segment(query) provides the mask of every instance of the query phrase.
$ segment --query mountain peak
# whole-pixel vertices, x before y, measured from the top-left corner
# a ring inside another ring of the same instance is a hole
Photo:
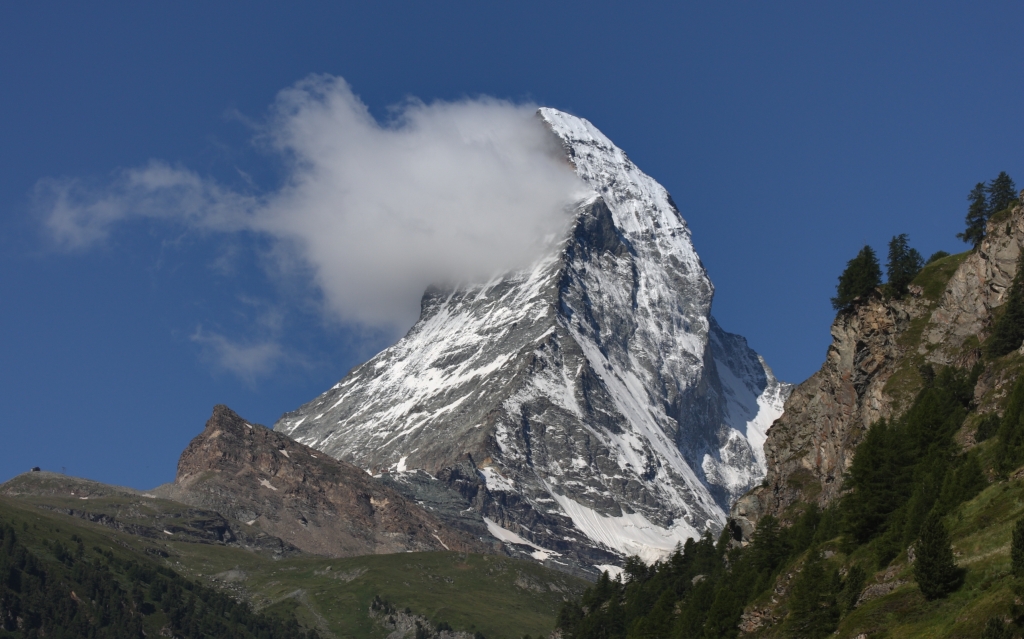
[[[664,187],[638,169],[619,148],[587,121],[546,107],[539,113],[592,193],[576,204],[571,229],[533,266],[480,285],[426,294],[420,320],[401,341],[357,368],[326,393],[278,421],[274,429],[375,474],[385,473],[400,487],[414,468],[439,478],[481,515],[499,540],[517,538],[536,548],[535,555],[554,565],[604,566],[632,553],[653,561],[690,537],[721,530],[730,501],[764,477],[764,459],[759,447],[788,390],[740,337],[726,333],[711,318],[712,285],[692,245],[690,232]]]

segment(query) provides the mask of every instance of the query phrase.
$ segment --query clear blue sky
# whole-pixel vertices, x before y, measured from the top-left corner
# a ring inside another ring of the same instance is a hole
[[[323,320],[300,278],[271,277],[258,265],[264,248],[258,238],[177,232],[153,224],[126,225],[100,246],[78,252],[59,251],[44,233],[32,196],[40,179],[70,177],[101,184],[118,170],[159,159],[226,183],[237,183],[243,173],[262,189],[281,181],[281,162],[253,145],[250,121],[261,121],[278,92],[314,72],[343,76],[378,118],[410,95],[429,102],[485,95],[552,106],[588,118],[669,189],[693,231],[695,245],[717,289],[713,312],[727,330],[745,335],[785,381],[801,382],[819,367],[829,341],[830,297],[845,262],[866,242],[883,254],[889,237],[905,231],[924,256],[941,249],[956,253],[969,188],[1005,169],[1024,187],[1024,92],[1023,3],[965,3],[613,3],[336,3],[330,2],[0,3],[0,481],[34,466],[144,488],[172,480],[177,457],[219,402],[265,425],[318,394],[389,342],[389,335],[359,333]],[[210,342],[194,339],[198,331],[249,344],[272,332],[286,353],[261,375],[239,376],[219,366]]]

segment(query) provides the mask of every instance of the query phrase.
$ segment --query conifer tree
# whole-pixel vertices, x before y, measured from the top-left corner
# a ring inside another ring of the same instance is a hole
[[[812,549],[799,576],[795,579],[789,604],[790,614],[786,621],[786,628],[791,636],[809,639],[818,639],[828,636],[836,629],[841,612],[836,600],[837,574],[833,575],[827,572],[820,552],[816,549]]]
[[[924,266],[923,258],[917,250],[909,247],[908,242],[908,235],[904,233],[893,237],[890,242],[888,248],[887,276],[889,293],[896,298],[900,298],[906,294],[909,285]]]
[[[988,621],[982,634],[980,639],[1013,639],[1014,635],[1011,627],[1009,627],[1003,619],[999,617],[991,617]]]
[[[1000,424],[998,433],[999,441],[999,446],[996,450],[996,469],[1003,474],[1008,473],[1018,467],[1024,459],[1024,376],[1020,376],[1016,382],[1010,395],[1008,403]]]
[[[751,560],[755,568],[762,572],[771,572],[786,558],[788,551],[785,540],[781,532],[781,528],[776,518],[770,515],[766,515],[758,521],[756,529],[753,535],[752,554]]]
[[[968,212],[965,218],[966,227],[964,231],[957,234],[958,238],[976,248],[981,242],[985,235],[985,228],[990,212],[987,197],[987,189],[985,183],[978,182],[967,198],[970,203]]]
[[[1024,342],[1024,252],[1022,252],[1017,263],[1017,269],[1001,314],[995,324],[992,334],[987,341],[986,349],[990,357],[1001,357],[1019,348]]]
[[[854,609],[861,593],[865,581],[867,576],[863,568],[858,564],[854,564],[849,570],[843,584],[843,588],[840,595],[842,607],[848,611]]]
[[[1024,518],[1017,521],[1012,533],[1011,558],[1012,573],[1017,579],[1024,578]]]
[[[999,212],[1007,208],[1013,204],[1017,197],[1016,187],[1013,181],[1007,173],[1003,171],[993,180],[989,184],[986,189],[987,195],[989,216]]]
[[[846,484],[847,491],[841,503],[845,533],[857,543],[865,543],[884,530],[889,515],[898,507],[900,498],[899,491],[900,486],[897,454],[900,447],[895,426],[888,424],[884,419],[872,425],[857,449],[848,473]]]
[[[924,522],[916,549],[916,560],[914,566],[914,573],[920,589],[926,598],[930,600],[944,597],[958,589],[963,583],[963,571],[956,565],[949,537],[941,518],[937,512],[933,512]]]
[[[846,268],[839,278],[837,286],[837,295],[830,300],[835,310],[842,310],[848,308],[858,299],[869,295],[881,284],[881,270],[875,253],[870,246],[864,246],[856,256],[848,262]]]

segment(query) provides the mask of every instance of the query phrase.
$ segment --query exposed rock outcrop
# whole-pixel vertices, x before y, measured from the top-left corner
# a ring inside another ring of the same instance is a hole
[[[764,514],[779,515],[795,501],[814,502],[824,506],[838,495],[842,484],[842,475],[852,460],[851,454],[872,422],[891,415],[893,402],[883,389],[904,353],[899,340],[914,318],[928,307],[914,298],[903,301],[889,300],[873,297],[852,310],[838,314],[831,328],[833,340],[821,369],[794,389],[785,405],[785,411],[768,432],[765,449],[768,472],[763,484],[740,498],[732,508],[732,516],[746,535],[750,533],[756,520]]]
[[[732,520],[747,537],[763,515],[782,516],[793,503],[802,502],[825,506],[841,495],[843,475],[852,461],[853,451],[873,421],[898,415],[918,380],[916,362],[969,367],[980,359],[980,344],[988,335],[993,319],[993,310],[1004,303],[1024,241],[1024,210],[1018,206],[1009,216],[989,222],[986,237],[975,252],[944,259],[961,261],[945,282],[932,282],[943,287],[940,297],[937,288],[932,300],[920,285],[904,300],[884,300],[877,295],[838,315],[832,327],[833,340],[822,368],[794,390],[785,404],[784,414],[769,429],[765,445],[767,473],[764,483],[741,497],[731,509]],[[998,371],[985,371],[975,392],[979,399],[1006,388],[1009,381]],[[887,384],[899,369],[903,377],[903,397],[896,398]]]
[[[471,532],[455,529],[356,467],[315,451],[263,426],[248,423],[224,405],[216,406],[205,430],[192,441],[180,457],[175,482],[156,489],[154,493],[184,503],[216,511],[287,541],[304,551],[335,557],[415,551],[451,550],[481,552],[494,551],[494,545],[476,538]]]
[[[938,307],[932,315],[919,348],[929,361],[945,365],[962,365],[972,349],[984,341],[990,332],[993,309],[1002,305],[1014,276],[1024,237],[1024,216],[1019,206],[1010,217],[990,222],[987,226],[986,237],[975,251],[964,260],[948,282]]]

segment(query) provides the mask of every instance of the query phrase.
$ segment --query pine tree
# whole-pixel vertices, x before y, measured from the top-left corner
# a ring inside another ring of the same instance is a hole
[[[1007,208],[1013,204],[1017,197],[1016,187],[1013,181],[1007,173],[1003,171],[993,180],[989,184],[986,189],[987,195],[989,216],[999,212]]]
[[[777,520],[772,515],[766,515],[758,521],[753,537],[751,548],[751,562],[758,571],[770,573],[785,560],[788,553],[785,539],[781,533],[781,528]]]
[[[1013,530],[1012,536],[1011,555],[1012,574],[1017,578],[1024,578],[1024,518],[1018,520]]]
[[[923,258],[917,250],[909,247],[908,242],[908,235],[904,233],[893,237],[890,242],[888,248],[887,276],[889,293],[896,298],[900,298],[906,294],[909,285],[924,266]]]
[[[1024,459],[1024,376],[1020,376],[1017,380],[1011,393],[999,427],[998,435],[999,439],[999,445],[996,449],[996,469],[1004,475],[1017,468]]]
[[[985,236],[985,228],[990,212],[987,197],[987,189],[985,183],[978,182],[967,198],[970,203],[968,212],[965,218],[966,227],[964,231],[957,234],[958,238],[976,248]]]
[[[900,473],[902,443],[896,426],[888,423],[883,419],[871,426],[855,453],[845,485],[846,491],[840,506],[842,514],[844,531],[855,543],[865,543],[885,530],[890,515],[900,504],[900,491],[902,484]]]
[[[921,535],[916,548],[916,560],[914,566],[914,573],[920,589],[926,598],[930,600],[944,597],[958,589],[963,583],[963,571],[956,565],[949,537],[941,518],[937,512],[933,512],[926,520],[921,529]]]
[[[789,606],[790,612],[785,625],[789,635],[809,639],[819,639],[830,635],[836,628],[842,610],[836,600],[838,575],[826,572],[824,563],[818,550],[812,549],[799,575],[794,581]]]
[[[988,340],[986,346],[987,353],[991,357],[1000,357],[1020,348],[1024,340],[1024,252],[1022,252],[1017,263],[1017,270],[1008,293],[1007,300]]]
[[[864,246],[856,256],[848,262],[846,268],[839,278],[836,296],[831,299],[832,307],[837,310],[842,310],[848,308],[858,299],[869,295],[881,284],[881,270],[876,256],[871,246]]]
[[[843,584],[843,588],[840,595],[842,607],[848,611],[854,609],[862,591],[867,575],[863,568],[858,564],[854,564],[849,570]]]
[[[991,617],[988,621],[982,634],[980,639],[1013,639],[1014,635],[1011,627],[1009,627],[1004,620],[999,617]]]

